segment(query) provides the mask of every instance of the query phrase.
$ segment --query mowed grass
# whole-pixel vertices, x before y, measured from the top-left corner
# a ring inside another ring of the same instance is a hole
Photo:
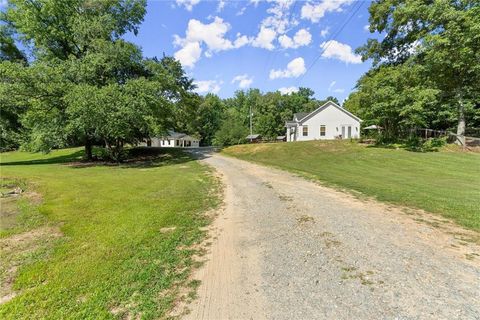
[[[138,164],[85,166],[68,164],[82,155],[81,149],[64,149],[47,155],[16,152],[1,154],[1,179],[18,179],[26,183],[28,191],[35,191],[41,195],[41,203],[37,205],[21,206],[17,224],[4,227],[0,234],[0,240],[6,240],[36,230],[58,230],[59,236],[38,238],[49,242],[48,246],[42,245],[40,251],[31,249],[27,260],[22,257],[23,264],[17,267],[13,284],[16,297],[0,306],[0,319],[83,319],[136,318],[151,319],[165,316],[178,295],[181,286],[193,287],[196,283],[188,283],[188,278],[195,262],[192,257],[195,251],[192,247],[204,238],[205,232],[200,230],[210,221],[204,212],[217,204],[216,180],[208,169],[179,151],[166,151],[161,160]]]
[[[456,151],[452,148],[439,152],[420,153],[407,151],[402,149],[392,149],[369,147],[354,142],[344,141],[310,141],[304,142],[250,145],[242,145],[230,147],[223,150],[224,154],[259,163],[273,166],[300,174],[320,181],[328,185],[356,191],[368,196],[372,196],[381,201],[418,208],[452,219],[461,225],[474,230],[480,230],[480,154]]]

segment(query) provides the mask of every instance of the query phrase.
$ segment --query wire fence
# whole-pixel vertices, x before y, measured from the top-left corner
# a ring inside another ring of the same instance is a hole
[[[475,147],[480,146],[480,137],[476,136],[471,136],[465,135],[463,136],[447,130],[437,130],[425,128],[416,128],[410,130],[410,134],[417,136],[423,139],[440,138],[446,138],[448,143],[458,143],[462,145]],[[470,128],[467,132],[473,135],[476,132],[480,133],[480,129]]]

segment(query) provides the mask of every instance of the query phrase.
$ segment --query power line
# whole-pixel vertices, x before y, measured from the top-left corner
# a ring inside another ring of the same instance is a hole
[[[340,29],[339,29],[331,36],[327,42],[326,40],[326,46],[323,47],[321,52],[316,58],[309,66],[306,71],[297,81],[295,85],[298,86],[300,83],[315,64],[321,57],[331,44],[332,40],[336,40],[338,35],[341,33],[346,26],[356,14],[360,9],[363,5],[363,1],[358,1],[352,8],[353,12],[347,19]],[[358,2],[359,4],[355,10],[353,9]]]

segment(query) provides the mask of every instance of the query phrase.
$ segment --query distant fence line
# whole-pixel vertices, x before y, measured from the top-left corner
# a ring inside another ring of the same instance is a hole
[[[448,142],[452,143],[457,142],[463,143],[462,142],[462,136],[450,131],[444,130],[437,130],[425,128],[414,128],[416,129],[411,129],[410,133],[418,136],[425,139],[434,138],[442,138],[446,137]],[[470,146],[480,146],[480,138],[478,137],[469,136],[465,135],[463,137],[465,140],[465,145]],[[468,131],[471,132],[473,131]]]

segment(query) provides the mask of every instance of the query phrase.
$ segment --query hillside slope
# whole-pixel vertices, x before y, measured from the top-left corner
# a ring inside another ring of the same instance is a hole
[[[461,225],[474,230],[480,230],[480,154],[449,151],[424,153],[412,152],[401,149],[393,149],[370,147],[353,142],[343,141],[311,141],[305,142],[249,145],[240,145],[227,148],[222,151],[224,154],[251,161],[284,169],[320,181],[324,184],[359,192],[367,196],[374,196],[377,200],[423,209],[454,220]]]

